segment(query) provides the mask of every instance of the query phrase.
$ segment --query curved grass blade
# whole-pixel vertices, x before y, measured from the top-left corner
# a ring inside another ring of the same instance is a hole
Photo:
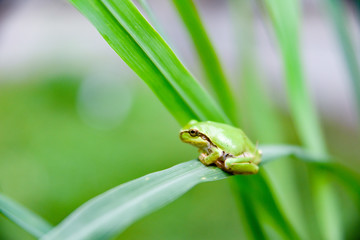
[[[125,19],[125,24],[121,24],[103,4],[98,0],[70,0],[95,26],[104,38],[117,53],[150,87],[160,100],[178,121],[181,125],[185,125],[190,119],[204,120],[208,119],[220,122],[229,122],[229,120],[213,99],[212,99],[185,68],[155,30],[150,25],[130,1],[124,1],[118,2],[126,5],[121,14],[127,13],[136,19]]]
[[[148,57],[141,48],[120,24],[116,20],[111,14],[103,5],[99,0],[70,0],[71,3],[90,20],[104,38],[115,51],[124,61],[153,91],[169,111],[181,125],[185,125],[190,119],[197,119],[197,116],[182,98],[168,82],[159,70]]]
[[[0,193],[0,213],[1,213],[8,218],[25,230],[34,236],[38,238],[42,237],[44,235],[52,229],[51,225],[39,216],[22,206]]]
[[[292,145],[260,145],[259,147],[263,153],[263,156],[267,156],[266,157],[265,163],[275,160],[279,158],[288,157],[294,157],[302,160],[308,162],[323,162],[326,160],[324,159],[329,159],[329,155],[317,155],[298,146]],[[261,162],[262,165],[265,162]]]
[[[214,48],[210,40],[202,23],[193,0],[173,0],[174,5],[175,5],[180,16],[190,35],[202,63],[202,66],[212,89],[225,112],[230,117],[233,122],[236,122],[235,109],[235,101],[229,85],[222,68]]]
[[[58,239],[72,239],[76,240],[85,239],[109,239],[122,231],[131,224],[140,218],[152,212],[173,201],[197,184],[204,182],[213,181],[223,179],[230,175],[215,167],[206,167],[196,159],[188,162],[182,163],[168,169],[150,174],[121,185],[102,194],[89,201],[74,212],[61,223],[52,231],[41,239],[43,240]]]
[[[116,19],[119,23],[143,50],[148,57],[160,71],[168,81],[194,112],[200,120],[213,120],[213,121],[230,123],[230,121],[223,111],[211,97],[200,85],[188,71],[161,37],[151,26],[141,14],[133,3],[129,0],[113,1],[115,0],[103,0],[101,1]]]
[[[325,143],[318,118],[314,106],[311,102],[306,89],[300,55],[299,31],[300,15],[300,0],[289,0],[284,2],[277,0],[264,0],[267,11],[271,18],[273,27],[282,53],[285,70],[288,93],[292,114],[297,132],[303,145],[310,151],[320,155],[327,152]],[[339,208],[336,202],[336,195],[332,190],[330,185],[324,185],[324,176],[318,174],[316,175],[310,175],[312,183],[311,188],[315,195],[314,200],[316,206],[310,203],[306,204],[305,208],[309,218],[316,220],[308,224],[309,229],[309,233],[314,234],[311,238],[318,238],[321,233],[322,238],[335,240],[342,239],[343,229],[340,223]],[[314,218],[314,210],[317,216]],[[329,201],[322,201],[329,198]]]
[[[323,154],[326,154],[326,149],[318,118],[312,103],[306,89],[303,73],[300,55],[299,33],[300,5],[299,0],[289,0],[284,2],[277,0],[264,0],[266,8],[271,18],[278,42],[282,53],[287,83],[287,89],[294,121],[299,136],[306,148],[315,152]]]
[[[224,179],[230,175],[215,167],[206,167],[197,160],[191,160],[168,169],[150,174],[124,184],[118,186],[90,200],[77,209],[49,233],[42,238],[42,240],[61,239],[107,239],[116,235],[121,232],[137,220],[173,201],[199,183]],[[278,153],[279,157],[291,154],[302,156],[300,148],[284,146],[284,148],[278,147],[273,149],[263,146],[264,152],[262,164],[275,159]]]

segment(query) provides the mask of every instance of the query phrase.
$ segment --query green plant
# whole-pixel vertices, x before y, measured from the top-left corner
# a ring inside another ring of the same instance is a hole
[[[245,218],[246,230],[249,238],[258,239],[271,239],[274,235],[286,239],[301,239],[311,236],[328,237],[328,232],[337,231],[332,237],[336,239],[341,238],[340,224],[326,221],[326,218],[318,218],[314,221],[326,228],[303,230],[293,223],[294,219],[289,217],[284,203],[280,201],[269,177],[269,171],[263,171],[255,176],[230,176],[219,169],[212,167],[205,167],[196,160],[192,160],[160,172],[153,173],[120,186],[89,201],[72,214],[52,230],[47,232],[50,227],[45,223],[32,225],[32,220],[27,222],[30,227],[24,229],[39,229],[29,231],[41,239],[101,239],[114,237],[134,221],[180,196],[196,184],[203,182],[231,178],[234,188],[234,195],[238,200],[241,208],[240,213]],[[91,21],[109,44],[122,58],[148,85],[178,122],[183,125],[192,119],[217,121],[237,125],[235,109],[235,102],[215,52],[198,16],[195,6],[191,0],[173,1],[180,15],[184,21],[193,40],[215,96],[223,101],[216,102],[181,63],[168,45],[146,20],[130,0],[119,1],[107,0],[71,0],[73,4]],[[333,199],[333,191],[324,172],[341,180],[357,197],[360,192],[359,180],[357,175],[344,168],[329,162],[317,117],[305,88],[299,52],[298,23],[299,19],[297,1],[290,1],[281,5],[276,1],[265,1],[266,9],[272,20],[284,61],[293,118],[296,126],[297,133],[306,149],[286,145],[260,146],[264,153],[263,164],[275,159],[292,156],[310,162],[309,167],[316,182],[315,189],[320,195],[314,200],[321,200],[325,194]],[[8,218],[26,220],[23,212],[9,211],[10,204],[1,204],[0,209]],[[255,106],[263,101],[261,95],[249,101]],[[330,203],[323,204],[336,211],[337,206]],[[248,88],[258,93],[256,83]],[[315,207],[308,203],[308,207],[321,210],[322,205]],[[284,171],[288,172],[293,166],[289,165]],[[142,208],[136,206],[146,202]],[[193,19],[192,25],[186,20]],[[21,226],[25,226],[19,221],[15,220]]]

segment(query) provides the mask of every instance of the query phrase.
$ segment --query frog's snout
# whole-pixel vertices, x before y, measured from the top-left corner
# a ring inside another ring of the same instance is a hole
[[[185,141],[184,135],[184,131],[181,131],[179,135],[180,139],[183,141]]]

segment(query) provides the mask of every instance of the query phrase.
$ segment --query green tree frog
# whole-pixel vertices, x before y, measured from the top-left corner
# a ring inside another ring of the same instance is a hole
[[[199,159],[203,164],[208,165],[214,164],[225,171],[234,174],[253,174],[257,173],[259,168],[258,165],[260,163],[262,154],[241,129],[236,128],[229,125],[210,121],[203,122],[199,122],[195,120],[192,120],[180,130],[180,138],[183,142],[188,143],[199,148],[200,155]]]

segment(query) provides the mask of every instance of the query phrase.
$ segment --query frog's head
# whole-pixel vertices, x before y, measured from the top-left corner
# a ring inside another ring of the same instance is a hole
[[[180,138],[183,142],[188,143],[195,146],[199,148],[204,148],[208,146],[209,145],[209,141],[207,137],[200,131],[198,126],[197,125],[198,122],[195,120],[191,120],[188,124],[183,127],[180,132]]]

